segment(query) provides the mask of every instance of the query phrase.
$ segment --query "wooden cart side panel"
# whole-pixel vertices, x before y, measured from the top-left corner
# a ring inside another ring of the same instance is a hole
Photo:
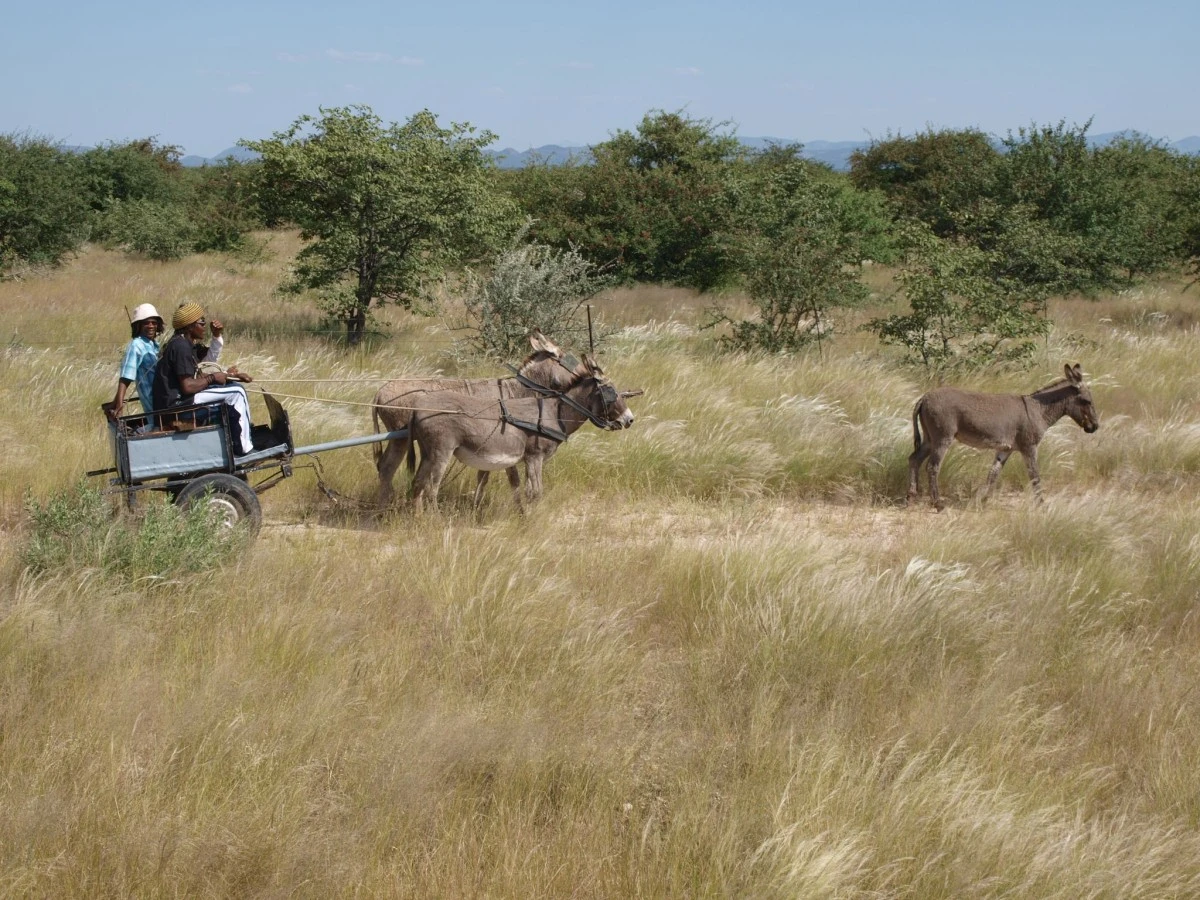
[[[126,464],[121,467],[123,476],[127,469],[129,480],[138,481],[182,473],[230,469],[229,443],[221,426],[206,426],[192,431],[129,436],[125,441]]]
[[[232,448],[229,438],[227,413],[222,404],[214,404],[211,413],[214,423],[185,431],[158,431],[139,433],[134,429],[146,421],[140,417],[126,417],[121,420],[121,427],[109,422],[110,440],[115,466],[122,482],[126,484],[183,474],[233,470]]]

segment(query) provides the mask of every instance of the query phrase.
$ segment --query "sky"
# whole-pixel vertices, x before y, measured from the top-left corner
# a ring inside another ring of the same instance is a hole
[[[1090,134],[1132,129],[1169,142],[1200,134],[1199,66],[1200,4],[1197,0],[933,2],[763,0],[670,2],[647,0],[460,2],[249,0],[180,4],[127,0],[117,3],[45,1],[6,4],[0,33],[0,130],[85,146],[152,136],[196,156],[213,156],[243,139],[263,139],[324,108],[365,104],[386,122],[401,122],[425,108],[443,123],[464,122],[497,134],[494,149],[590,145],[635,126],[652,110],[682,111],[741,135],[800,141],[862,141],[935,128],[976,128],[999,136],[1032,125],[1091,123]]]

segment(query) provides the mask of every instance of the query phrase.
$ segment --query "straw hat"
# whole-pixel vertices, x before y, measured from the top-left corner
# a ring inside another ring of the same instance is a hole
[[[174,313],[172,325],[175,330],[184,328],[198,321],[204,317],[204,311],[203,307],[196,303],[185,303],[180,305]]]

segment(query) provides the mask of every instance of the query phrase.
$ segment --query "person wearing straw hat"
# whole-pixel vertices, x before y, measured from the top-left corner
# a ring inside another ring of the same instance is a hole
[[[122,415],[127,391],[130,385],[136,384],[138,398],[145,412],[149,412],[152,404],[152,386],[159,350],[156,340],[165,328],[164,321],[152,304],[144,303],[137,306],[130,315],[131,325],[131,340],[126,349],[119,372],[117,388],[113,401],[104,407],[108,415],[113,421]]]
[[[176,309],[172,323],[174,333],[162,350],[157,363],[153,383],[153,407],[156,411],[178,406],[222,402],[230,406],[235,449],[239,456],[252,452],[251,419],[248,398],[244,388],[236,382],[253,380],[232,368],[227,372],[214,365],[204,372],[199,370],[200,361],[197,346],[204,336],[207,323],[203,307],[195,303],[184,303]],[[210,348],[206,355],[212,361]]]

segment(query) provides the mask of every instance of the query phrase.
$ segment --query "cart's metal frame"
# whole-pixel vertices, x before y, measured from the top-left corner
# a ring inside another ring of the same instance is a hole
[[[239,457],[234,451],[229,406],[221,402],[175,408],[150,414],[127,416],[108,423],[114,466],[89,472],[89,476],[111,475],[109,493],[123,493],[131,503],[140,491],[167,491],[173,501],[185,506],[206,501],[230,527],[244,518],[255,531],[261,522],[261,508],[256,497],[292,475],[294,457],[318,454],[325,451],[408,437],[406,429],[298,447],[294,445],[288,413],[274,397],[263,391],[271,423],[253,428],[255,450]],[[267,476],[251,485],[251,476]]]

